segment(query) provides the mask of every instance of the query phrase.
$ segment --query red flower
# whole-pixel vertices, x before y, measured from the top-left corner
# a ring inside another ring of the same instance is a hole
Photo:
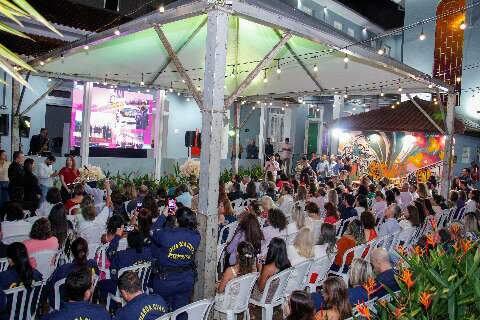
[[[399,307],[396,307],[394,313],[396,319],[400,319],[405,313],[405,311],[404,313],[405,307],[403,306]]]
[[[419,301],[424,307],[426,311],[430,307],[432,300],[431,298],[432,294],[429,294],[425,292],[421,292],[420,294]]]
[[[367,282],[363,284],[363,288],[367,291],[368,298],[370,299],[371,295],[376,292],[376,281],[372,278],[370,277]]]
[[[402,273],[399,278],[400,278],[400,280],[406,284],[408,289],[410,289],[415,283],[412,279],[412,275],[411,271],[407,268],[406,268],[402,270]]]
[[[365,303],[361,303],[363,304],[358,304],[356,307],[357,310],[360,314],[362,316],[368,320],[371,320],[370,310],[368,308]]]

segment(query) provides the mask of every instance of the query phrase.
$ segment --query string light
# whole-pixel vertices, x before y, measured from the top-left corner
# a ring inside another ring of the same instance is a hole
[[[429,89],[432,89],[433,88],[433,84],[430,83],[428,86]]]
[[[345,88],[345,92],[343,97],[346,99],[348,98],[348,90],[349,89]]]
[[[466,28],[466,25],[465,21],[462,21],[460,25],[460,29],[463,30],[467,29]]]
[[[394,109],[395,109],[395,105],[392,105],[391,108]]]
[[[383,48],[381,48],[378,50],[378,54],[380,55],[383,55],[385,52]]]
[[[277,60],[277,69],[276,70],[277,74],[280,74],[282,71],[280,67],[280,62],[281,61]]]
[[[89,50],[89,45],[84,45],[83,49],[84,47],[84,50]]]
[[[142,71],[141,78],[142,78],[140,84],[142,86],[144,86],[145,82],[144,84],[144,75]]]
[[[383,95],[385,95],[383,91],[383,87],[380,87],[380,96],[383,97],[385,96]]]
[[[315,63],[313,70],[314,72],[318,72],[318,68],[316,64]]]
[[[234,78],[236,74],[235,73],[235,66],[233,66],[232,69],[231,77]]]
[[[149,93],[151,91],[148,89],[146,89],[146,92]]]
[[[264,70],[264,77],[263,82],[266,83],[268,82],[267,74],[267,70],[265,68]]]
[[[162,5],[164,4],[160,5],[159,10],[160,13],[164,13],[165,11],[165,7]]]
[[[40,65],[43,66],[45,63],[42,61],[40,61]]]
[[[285,109],[286,108],[282,107],[281,110],[284,111]]]
[[[50,82],[53,80],[50,78],[49,77],[47,81]]]
[[[290,105],[287,103],[286,102],[285,107],[288,107]]]
[[[424,41],[426,38],[426,34],[424,32],[423,27],[419,36],[419,40],[422,41]]]
[[[121,33],[119,29],[115,29],[114,34],[117,36],[119,36]]]
[[[187,96],[186,101],[189,102],[190,100],[189,96],[188,98]]]
[[[270,102],[269,105],[272,106],[273,104],[274,103]]]
[[[107,80],[107,75],[105,75],[105,79],[104,80],[103,85],[106,86],[108,85]]]
[[[349,60],[348,54],[345,54],[345,56],[343,60],[345,64],[348,64]]]
[[[177,92],[177,96],[180,96],[180,92]]]

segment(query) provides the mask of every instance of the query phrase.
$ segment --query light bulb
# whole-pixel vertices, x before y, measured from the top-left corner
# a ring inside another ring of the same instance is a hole
[[[345,62],[343,63],[348,63],[349,61],[349,57],[347,56],[345,56],[343,60]]]
[[[105,80],[103,83],[104,87],[105,86],[108,84]]]
[[[186,101],[189,102],[190,100],[189,96],[188,98],[187,96]]]
[[[169,92],[173,92],[173,88],[169,88]]]
[[[148,89],[146,89],[146,92],[149,93],[151,91]]]
[[[88,50],[89,48],[88,44],[87,46],[86,44],[83,48],[85,49],[83,50]]]
[[[419,39],[420,41],[424,41],[426,38],[426,34],[422,31],[420,35],[419,34]]]
[[[180,96],[180,92],[177,92],[177,96]]]
[[[116,29],[114,32],[115,35],[118,36],[121,34],[120,30]]]
[[[317,65],[314,65],[313,71],[316,72],[318,72],[318,68]]]
[[[263,81],[265,83],[269,82],[268,81],[268,78],[264,78]]]
[[[348,94],[344,94],[344,97],[345,99],[348,98]]]
[[[165,11],[165,7],[162,5],[160,5],[159,10],[160,13],[164,13]]]
[[[255,110],[257,108],[254,106],[253,105],[252,110]]]
[[[52,79],[50,78],[48,78],[48,82],[51,82]]]
[[[466,28],[466,24],[463,20],[460,25],[460,29],[463,30],[467,29]]]
[[[378,54],[380,55],[383,55],[385,53],[383,48],[381,48],[378,50]]]
[[[277,68],[276,70],[277,74],[280,74],[282,72],[280,68]]]
[[[403,88],[399,87],[398,90],[400,92],[404,91],[403,90]]]
[[[282,111],[286,110],[284,109],[286,108],[282,107]]]
[[[141,81],[140,84],[142,86],[144,86],[145,82],[144,84],[144,81]]]
[[[269,105],[272,106],[273,104],[274,103],[270,102]]]
[[[42,61],[40,61],[40,65],[43,66],[45,63]]]
[[[384,97],[385,93],[383,92],[381,92],[380,95],[382,97]]]
[[[428,87],[430,89],[434,88],[433,87],[433,84],[429,84]]]

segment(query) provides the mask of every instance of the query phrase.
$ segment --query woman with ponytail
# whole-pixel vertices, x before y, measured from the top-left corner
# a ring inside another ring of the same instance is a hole
[[[232,280],[236,278],[256,271],[256,257],[255,250],[252,244],[248,242],[243,241],[238,244],[236,255],[237,255],[237,264],[226,269],[223,275],[221,280],[217,284],[217,293],[215,299],[217,304],[223,304],[224,295],[223,294],[228,283]],[[238,293],[233,293],[234,295],[238,294],[240,288],[236,287],[231,288]],[[232,302],[235,299],[231,299]]]
[[[77,269],[82,267],[86,267],[91,270],[92,276],[94,273],[98,275],[99,273],[98,267],[96,261],[92,259],[87,259],[89,250],[87,241],[79,236],[76,240],[72,242],[70,249],[74,259],[71,263],[67,263],[58,267],[53,273],[46,283],[45,288],[45,292],[47,292],[49,298],[49,302],[50,306],[54,307],[54,286],[57,281],[65,278],[72,272]],[[62,289],[61,291],[61,297],[65,296]]]
[[[0,273],[0,289],[5,290],[21,286],[30,287],[34,281],[42,281],[42,274],[31,266],[26,247],[23,243],[16,242],[9,245],[6,251],[9,265],[7,270]]]

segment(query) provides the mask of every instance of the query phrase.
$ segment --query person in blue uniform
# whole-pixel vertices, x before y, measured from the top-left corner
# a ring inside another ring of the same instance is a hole
[[[119,243],[123,235],[123,228],[119,228],[115,236],[110,243],[108,250],[110,253],[110,279],[100,281],[98,285],[99,287],[101,299],[105,301],[109,292],[110,293],[114,294],[116,291],[118,276],[118,272],[123,268],[146,263],[147,262],[151,262],[153,258],[149,247],[144,247],[144,239],[142,235],[139,231],[135,230],[128,232],[127,238],[128,248],[125,250],[117,251]]]
[[[0,290],[6,290],[22,286],[26,287],[28,291],[29,289],[34,282],[42,280],[42,274],[31,266],[26,247],[23,243],[17,242],[10,244],[7,248],[7,257],[9,260],[9,265],[6,271],[0,273]],[[6,308],[0,315],[0,319],[9,319],[10,315],[10,308]],[[12,296],[7,297],[6,305],[9,306],[12,304]],[[17,304],[17,313],[19,308],[20,303]]]
[[[72,272],[67,276],[65,284],[65,289],[68,300],[62,306],[59,311],[55,311],[44,316],[41,320],[76,320],[80,319],[97,320],[108,320],[112,318],[102,305],[94,305],[89,303],[92,294],[91,290],[92,286],[92,279],[91,270],[86,267],[82,267]]]
[[[153,294],[149,295],[143,293],[142,290],[141,281],[136,273],[127,270],[118,280],[118,288],[123,298],[127,303],[125,306],[118,310],[114,319],[117,320],[129,320],[133,319],[154,320],[166,313],[167,307],[165,301],[161,296]]]
[[[200,235],[197,229],[197,223],[195,213],[190,209],[186,207],[179,208],[175,213],[175,217],[177,222],[176,226],[168,225],[165,224],[168,213],[168,206],[157,220],[152,228],[151,235],[152,242],[158,248],[155,252],[154,257],[157,261],[153,274],[153,287],[154,293],[158,294],[166,300],[167,304],[171,310],[175,310],[188,304],[193,290],[196,275],[195,258],[195,254],[200,243]]]
[[[72,272],[82,267],[86,267],[90,270],[92,275],[94,273],[98,275],[99,271],[96,261],[92,259],[87,259],[89,250],[87,241],[81,237],[73,241],[71,245],[71,251],[74,258],[72,262],[60,266],[53,272],[51,276],[48,280],[44,288],[44,292],[48,295],[49,303],[52,308],[54,307],[54,287],[55,283],[59,280],[64,279]],[[63,285],[60,289],[60,295],[62,299],[65,296],[64,292],[65,290]]]

